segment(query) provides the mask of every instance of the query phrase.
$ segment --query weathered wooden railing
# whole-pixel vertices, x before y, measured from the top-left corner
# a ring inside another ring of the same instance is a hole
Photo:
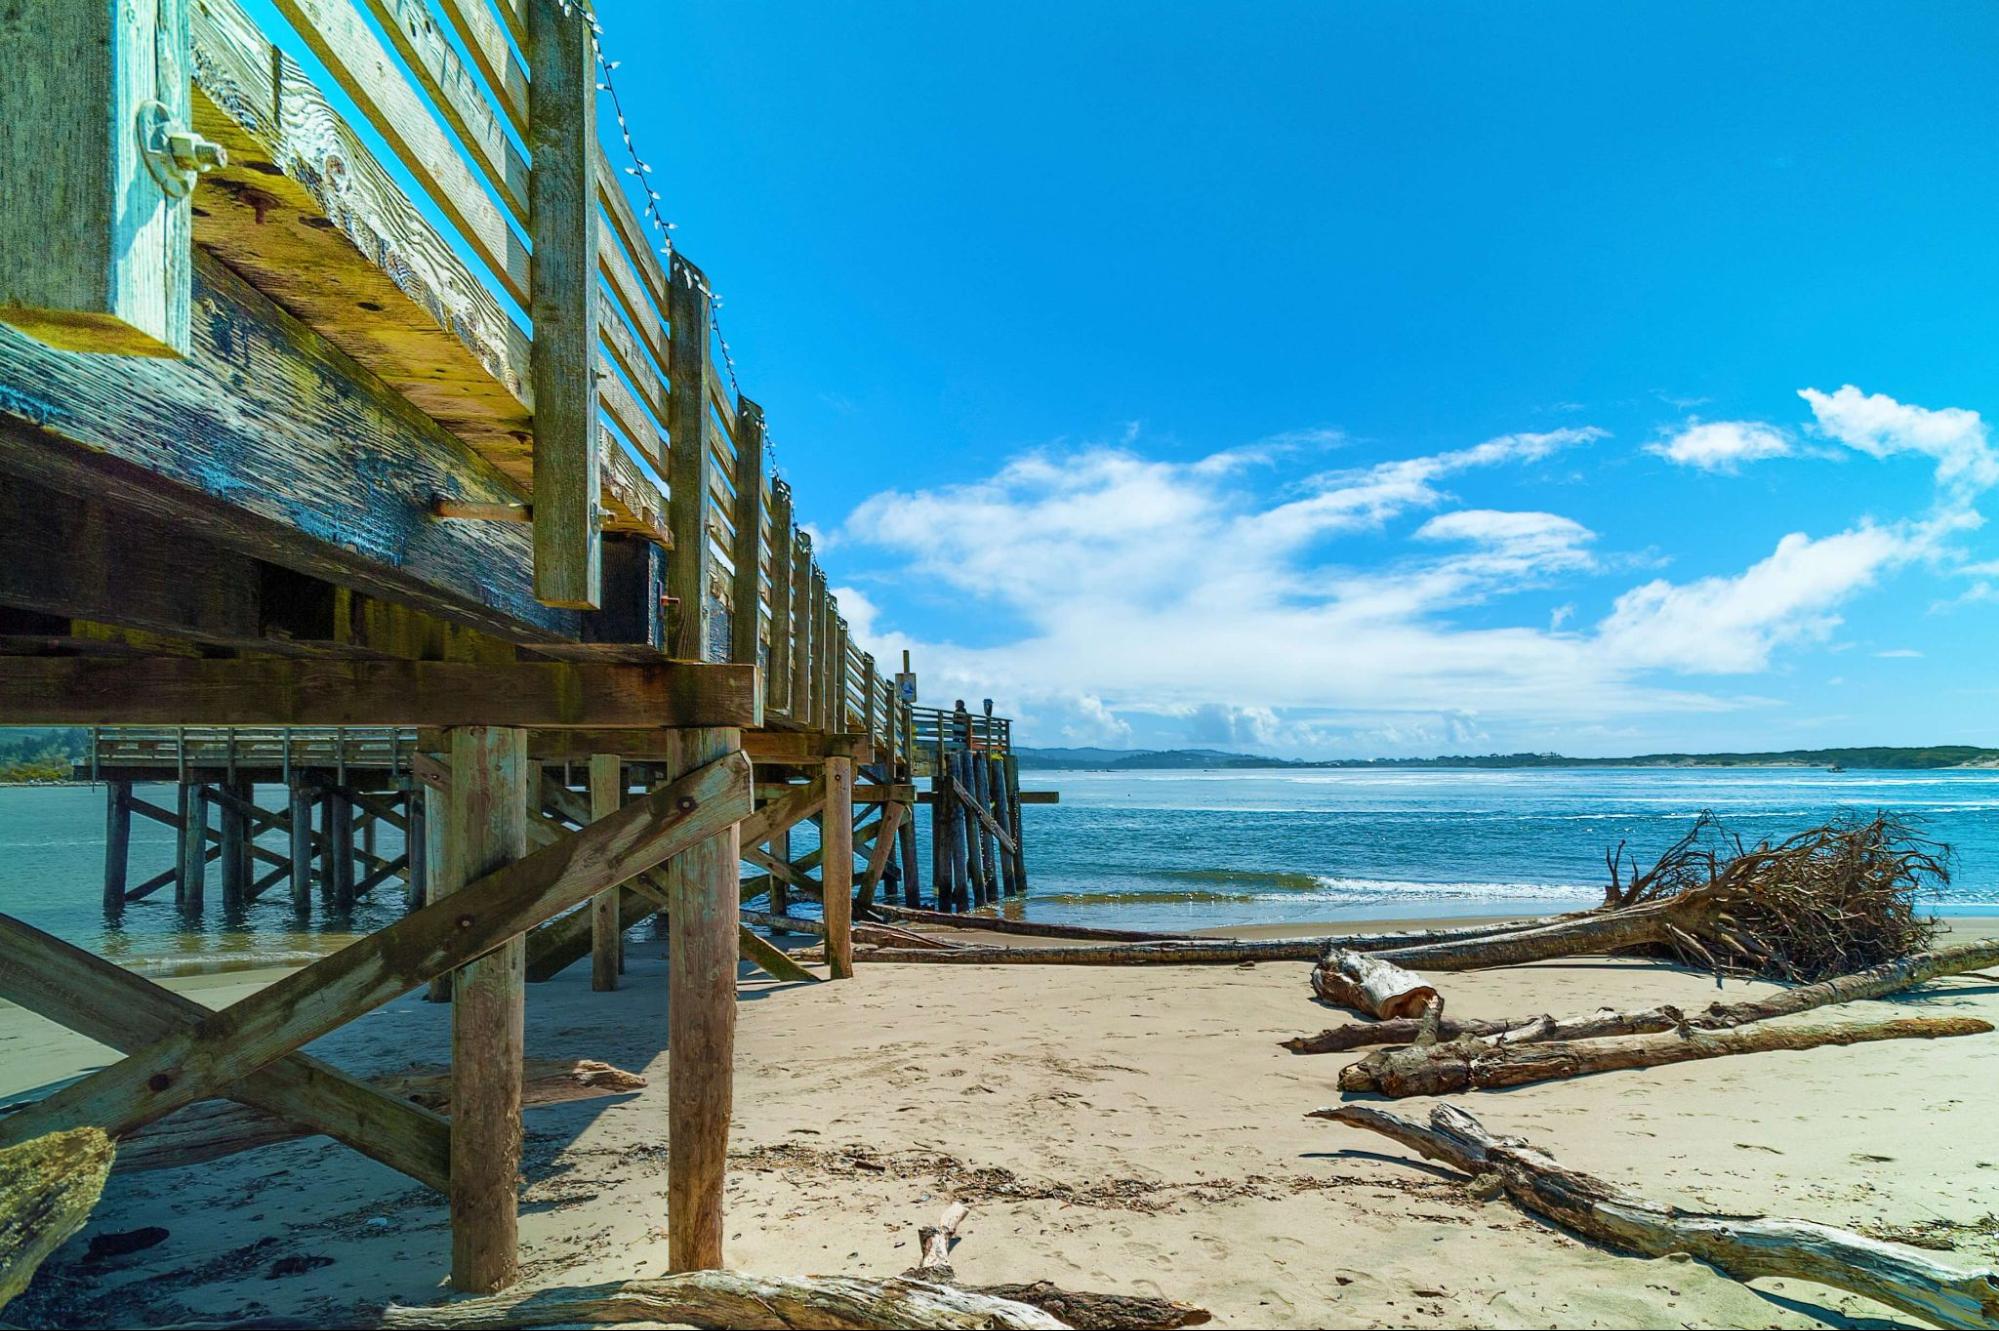
[[[907,740],[908,719],[892,678],[854,643],[783,482],[770,476],[760,407],[731,393],[717,367],[709,283],[698,267],[668,247],[647,216],[654,182],[615,163],[597,126],[599,72],[586,7],[557,0],[270,0],[283,25],[267,33],[236,0],[171,0],[114,24],[112,12],[73,15],[0,38],[0,89],[10,102],[91,43],[111,44],[144,69],[112,91],[111,126],[160,106],[185,160],[135,161],[128,137],[32,121],[0,146],[0,178],[114,183],[166,219],[139,238],[120,215],[84,219],[77,245],[34,243],[45,224],[38,209],[0,208],[0,318],[59,348],[187,353],[192,300],[230,282],[197,255],[210,252],[401,394],[493,466],[500,491],[446,471],[434,479],[433,520],[452,525],[525,524],[532,598],[547,606],[586,610],[585,640],[649,643],[676,658],[762,665],[768,715],[778,724],[832,731],[866,730],[893,753]],[[503,588],[519,575],[487,551],[479,585],[447,589],[518,610]]]

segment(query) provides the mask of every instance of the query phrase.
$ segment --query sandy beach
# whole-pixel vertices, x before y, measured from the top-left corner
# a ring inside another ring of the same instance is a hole
[[[1817,1285],[1772,1281],[1745,1286],[1690,1261],[1621,1258],[1563,1236],[1383,1140],[1303,1115],[1340,1098],[1333,1079],[1352,1055],[1293,1056],[1277,1041],[1348,1019],[1311,1001],[1304,962],[1242,967],[863,967],[851,983],[784,986],[747,972],[741,989],[728,1263],[754,1272],[894,1275],[916,1261],[916,1230],[956,1197],[972,1207],[953,1261],[966,1284],[1045,1278],[1072,1288],[1161,1294],[1212,1309],[1218,1326],[1903,1326],[1889,1310]],[[1457,1097],[1494,1129],[1522,1135],[1574,1165],[1668,1202],[1813,1219],[1942,1248],[1965,1266],[1999,1259],[1998,1036],[1739,1057]],[[340,1325],[387,1301],[426,1302],[443,1296],[450,1239],[443,1200],[326,1139],[307,1139],[188,1169],[116,1176],[97,1212],[8,1313],[18,1325],[126,1325],[268,1316]],[[572,1285],[665,1271],[664,942],[632,943],[626,988],[593,995],[584,966],[528,991],[529,1057],[599,1057],[652,1079],[644,1092],[529,1112],[521,1232],[527,1282]],[[1498,1016],[1716,998],[1713,978],[1643,962],[1587,959],[1440,977],[1455,1016]],[[311,1051],[363,1074],[445,1062],[448,1010],[409,996],[314,1044]],[[44,1090],[107,1062],[107,1050],[12,1006],[0,1005],[0,1099]],[[1929,985],[1915,998],[1858,1007],[1999,1017],[1999,982],[1966,976]],[[172,979],[171,986],[215,1007],[271,980],[266,971]],[[151,1227],[167,1233],[141,1252],[90,1259],[92,1239]],[[1955,921],[1959,934],[1999,933],[1999,919]],[[1767,986],[1729,982],[1726,997],[1744,998]]]

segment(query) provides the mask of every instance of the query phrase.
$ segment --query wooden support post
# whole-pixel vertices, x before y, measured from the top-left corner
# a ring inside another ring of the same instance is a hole
[[[794,584],[791,491],[786,481],[774,478],[771,483],[771,519],[772,541],[770,560],[772,612],[771,647],[767,678],[767,705],[789,716],[794,715],[792,687],[792,660],[795,649],[792,608]]]
[[[758,404],[739,397],[737,407],[735,501],[734,577],[731,600],[731,660],[739,664],[760,665],[762,533],[764,514],[764,416]]]
[[[592,988],[596,991],[616,990],[622,965],[622,923],[619,887],[613,887],[594,896],[591,903],[592,969]],[[614,814],[622,805],[625,784],[622,759],[616,754],[596,754],[591,757],[589,767],[590,797],[590,815],[593,821]]]
[[[921,907],[921,889],[916,842],[916,812],[913,805],[905,809],[905,815],[898,829],[902,882],[903,904],[912,909]],[[908,780],[906,763],[903,779]]]
[[[111,781],[106,785],[106,815],[107,819],[105,865],[102,904],[107,921],[115,920],[123,915],[129,866],[129,853],[131,822],[131,783],[127,781]]]
[[[451,824],[448,779],[444,790],[426,783],[424,790],[428,875],[425,904],[436,903],[463,879],[452,877],[448,862],[453,843],[448,833]],[[444,1003],[452,1001],[453,977],[446,972],[431,979],[426,986],[425,1001]]]
[[[853,886],[853,855],[852,760],[844,758],[830,758],[825,765],[826,804],[823,815],[823,849],[821,867],[822,905],[827,933],[827,959],[833,978],[847,978],[853,974],[851,915]]]
[[[355,853],[352,802],[344,788],[332,787],[328,792],[326,832],[331,876],[330,906],[336,915],[345,916],[351,914],[355,901]]]
[[[740,847],[736,823],[666,862],[669,908],[668,1261],[670,1270],[718,1269],[723,1266],[723,1204],[729,1123],[733,1104],[733,1061],[736,1012]],[[679,753],[666,764],[669,781],[740,750],[740,732],[729,727],[679,731]]]
[[[810,727],[815,723],[817,701],[812,668],[818,628],[818,622],[813,595],[812,545],[809,535],[794,529],[794,559],[791,610],[793,625],[793,659],[791,672],[790,717],[800,725]]]
[[[421,783],[415,783],[403,796],[405,826],[404,835],[408,869],[405,887],[405,910],[416,910],[425,904],[429,871],[429,836],[425,789]]]
[[[185,355],[190,350],[191,234],[189,195],[198,172],[220,163],[219,149],[200,138],[169,140],[170,131],[191,133],[188,7],[184,0],[149,0],[142,4],[55,4],[16,10],[0,28],[0,102],[9,117],[0,152],[0,319],[54,347],[75,351],[154,356]]]
[[[822,731],[831,729],[829,718],[831,714],[827,664],[831,652],[830,617],[828,611],[827,585],[824,573],[814,565],[810,570],[810,589],[811,655],[809,664],[812,710],[805,724]]]
[[[311,910],[311,894],[313,878],[312,819],[317,793],[311,785],[295,775],[288,792],[289,804],[288,826],[290,865],[290,895],[293,912],[300,921],[309,917]]]
[[[1006,831],[1009,839],[1017,847],[1011,801],[1003,759],[988,755],[986,766],[990,790],[990,811],[998,827]],[[1007,845],[1000,845],[997,850],[997,867],[1002,894],[1008,896],[1018,895],[1013,852]]]
[[[707,660],[712,616],[709,588],[714,569],[709,532],[715,459],[709,440],[710,419],[710,288],[702,271],[677,253],[673,256],[669,296],[671,384],[667,424],[670,441],[668,479],[672,497],[669,518],[674,545],[668,555],[668,593],[674,602],[669,622],[668,655],[680,660]]]
[[[246,907],[250,878],[248,821],[240,801],[240,785],[233,783],[221,793],[237,797],[217,800],[221,836],[220,853],[223,905],[226,913],[239,913]]]
[[[517,1279],[517,1180],[521,1141],[521,1069],[524,1056],[524,943],[518,935],[453,973],[451,1178],[452,1284],[459,1291],[484,1293],[507,1287]],[[447,836],[448,877],[439,884],[446,895],[523,857],[527,851],[526,801],[531,777],[524,730],[465,726],[450,733],[451,767]]]
[[[787,915],[789,907],[789,883],[783,875],[774,873],[769,875],[768,897],[770,913],[779,916]],[[772,837],[769,843],[771,855],[781,863],[789,863],[791,859],[791,830],[787,828]]]
[[[601,602],[600,445],[595,376],[598,211],[595,188],[597,77],[587,9],[554,0],[532,0],[527,6],[527,53],[532,87],[527,140],[534,166],[528,180],[529,210],[534,222],[530,312],[534,330],[530,364],[534,400],[533,511],[535,594],[545,604],[595,609]]]
[[[1013,845],[1010,853],[1012,890],[1017,894],[1026,894],[1028,883],[1017,758],[1009,751],[1003,761],[1003,776],[1007,792],[1009,823]]]
[[[204,905],[206,854],[206,831],[208,803],[206,786],[198,782],[183,782],[180,788],[182,813],[178,845],[180,870],[176,890],[176,904],[182,911],[199,915]]]
[[[996,855],[997,845],[992,833],[992,791],[994,776],[992,760],[982,749],[969,754],[968,768],[976,783],[974,793],[979,813],[985,816],[978,818],[977,835],[982,875],[985,881],[988,905],[996,901],[1001,894],[1001,885],[997,870]]]

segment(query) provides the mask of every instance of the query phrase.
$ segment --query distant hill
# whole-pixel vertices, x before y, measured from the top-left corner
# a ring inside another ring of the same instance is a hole
[[[1486,768],[1692,767],[1780,766],[1891,770],[1917,770],[1956,767],[1999,767],[1999,749],[1962,745],[1918,747],[1879,746],[1738,753],[1670,753],[1611,758],[1575,758],[1552,753],[1526,753],[1312,761],[1290,760],[1205,749],[1121,750],[1098,748],[1016,748],[1022,769],[1059,770],[1138,770],[1228,768]]]

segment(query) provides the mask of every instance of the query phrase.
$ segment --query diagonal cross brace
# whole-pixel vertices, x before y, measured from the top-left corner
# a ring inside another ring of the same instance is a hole
[[[506,866],[240,1001],[148,1044],[123,1060],[0,1122],[0,1146],[16,1144],[47,1132],[89,1124],[116,1136],[199,1099],[207,1098],[325,1033],[442,974],[464,965],[548,918],[717,835],[749,815],[753,801],[749,760],[738,752],[716,760],[557,843]]]
[[[0,996],[126,1054],[173,1034],[197,1026],[213,1012],[196,1002],[8,916],[0,915]],[[255,1071],[224,1091],[228,1097],[322,1132],[438,1190],[447,1187],[449,1154],[448,1121],[430,1110],[393,1097],[317,1059],[296,1052]]]

